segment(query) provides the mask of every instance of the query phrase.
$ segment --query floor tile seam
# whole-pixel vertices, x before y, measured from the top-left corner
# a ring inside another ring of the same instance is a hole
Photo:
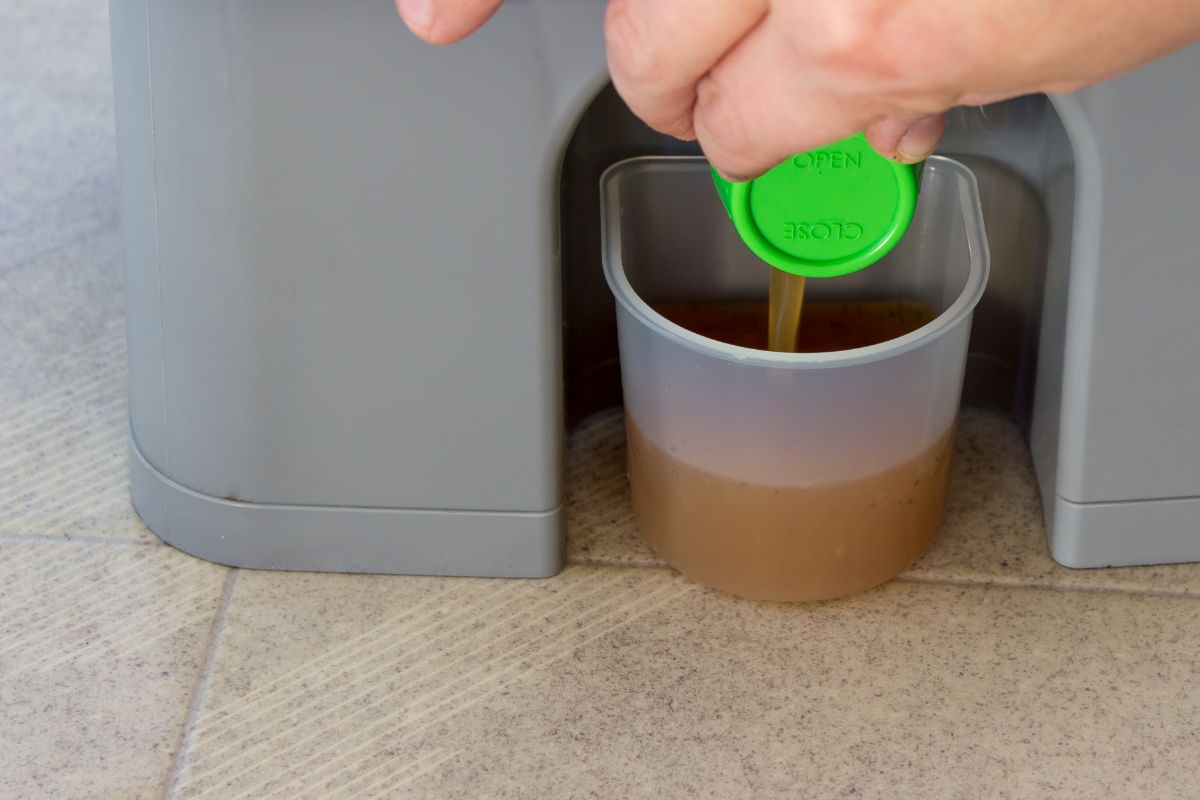
[[[116,547],[139,546],[157,547],[162,546],[162,542],[156,538],[152,539],[135,539],[87,535],[77,535],[61,536],[55,535],[15,533],[3,531],[4,522],[0,520],[0,543],[38,543],[50,545],[112,546]]]
[[[200,714],[208,698],[215,669],[216,657],[238,580],[242,570],[237,568],[231,568],[225,580],[219,605],[210,628],[204,653],[204,663],[195,683],[188,706],[188,712],[183,723],[176,752],[167,775],[163,783],[160,797],[166,800],[174,795],[181,779],[190,741]]]
[[[903,574],[893,579],[899,582],[930,585],[957,586],[985,589],[989,588],[1010,590],[1019,589],[1086,594],[1111,594],[1131,596],[1153,596],[1200,599],[1200,592],[1166,588],[1123,586],[1090,586],[1063,584],[1038,579],[967,577]],[[156,539],[133,539],[83,535],[64,537],[34,534],[20,534],[0,531],[0,543],[35,543],[49,546],[122,547],[160,547],[164,544]],[[629,569],[671,571],[671,566],[663,564],[626,562],[608,558],[589,559],[569,558],[563,566],[603,569]]]
[[[929,585],[958,586],[982,589],[1016,590],[1020,589],[1079,594],[1109,594],[1127,596],[1167,597],[1191,599],[1200,598],[1200,590],[1193,592],[1175,589],[1148,587],[1088,586],[1064,584],[1035,579],[1030,580],[977,577],[962,577],[903,574],[893,579],[898,582]],[[673,570],[669,565],[645,563],[626,563],[609,559],[583,560],[573,558],[568,560],[567,566],[577,566],[601,569],[622,568],[633,568],[651,570]]]
[[[1151,587],[1093,586],[1065,584],[1035,579],[996,579],[984,577],[967,577],[914,575],[905,574],[892,579],[898,582],[917,584],[966,587],[970,588],[1008,590],[1029,590],[1060,593],[1131,596],[1200,599],[1200,592],[1191,592],[1184,590]]]
[[[650,570],[674,571],[672,567],[664,563],[646,563],[624,562],[614,559],[602,558],[587,560],[583,560],[576,558],[568,558],[564,563],[564,567],[573,566],[599,568],[624,568]]]

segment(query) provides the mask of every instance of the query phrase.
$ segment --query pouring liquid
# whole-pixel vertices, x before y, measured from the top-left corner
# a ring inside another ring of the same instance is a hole
[[[796,352],[798,334],[800,328],[806,279],[802,276],[795,275],[776,269],[771,269],[768,308],[768,349],[777,352]]]

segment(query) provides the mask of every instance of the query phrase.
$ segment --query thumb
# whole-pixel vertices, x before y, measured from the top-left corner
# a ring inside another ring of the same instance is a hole
[[[441,45],[454,43],[466,37],[484,24],[495,13],[502,0],[395,0],[398,12],[412,32],[425,41]]]
[[[943,113],[915,119],[896,117],[887,117],[877,121],[866,129],[866,135],[869,142],[881,155],[903,163],[917,163],[931,155],[940,142],[945,128],[946,118]]]

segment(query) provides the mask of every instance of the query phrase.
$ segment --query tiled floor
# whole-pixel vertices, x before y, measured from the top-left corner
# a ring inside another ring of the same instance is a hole
[[[945,532],[931,553],[896,583],[841,601],[802,607],[749,603],[697,588],[662,566],[635,536],[621,472],[621,417],[602,414],[575,433],[568,460],[571,567],[550,581],[515,581],[244,572],[211,565],[163,546],[139,522],[127,502],[123,409],[124,348],[106,11],[103,1],[18,0],[0,5],[0,341],[0,730],[0,798],[520,797],[1193,798],[1200,751],[1200,599],[1200,565],[1079,572],[1059,568],[1048,558],[1027,449],[1011,424],[983,412],[963,416]]]

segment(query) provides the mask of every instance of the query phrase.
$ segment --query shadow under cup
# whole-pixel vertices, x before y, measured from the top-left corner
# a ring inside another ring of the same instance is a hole
[[[987,282],[988,258],[977,189],[971,172],[956,162],[936,156],[928,160],[916,213],[905,239],[880,263],[846,277],[808,281],[806,301],[919,301],[937,314],[931,322],[908,334],[870,347],[823,353],[775,353],[724,344],[671,323],[651,307],[679,303],[766,303],[769,269],[741,244],[714,190],[705,160],[693,158],[641,158],[615,164],[601,178],[605,274],[617,301],[619,342],[634,512],[638,528],[658,555],[696,581],[742,596],[781,601],[828,599],[866,589],[893,578],[924,553],[940,529],[972,314]]]

